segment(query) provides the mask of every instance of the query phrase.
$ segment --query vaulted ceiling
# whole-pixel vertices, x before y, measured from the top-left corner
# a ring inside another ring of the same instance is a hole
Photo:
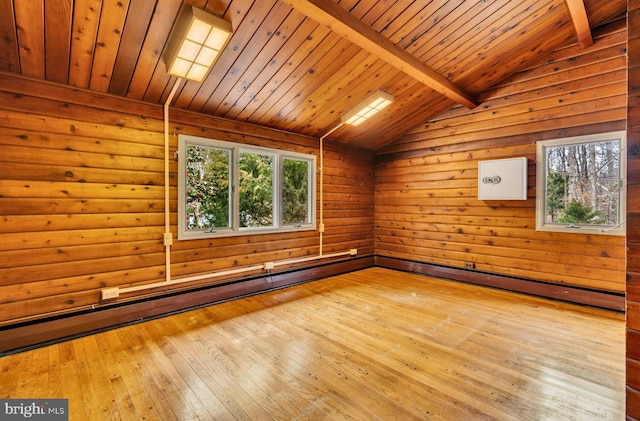
[[[176,79],[168,75],[162,57],[173,24],[183,4],[192,4],[232,23],[234,35],[210,75],[202,83],[181,82],[171,107],[248,122],[319,138],[340,123],[340,117],[373,91],[382,90],[394,96],[394,103],[369,122],[355,128],[343,125],[328,140],[374,150],[381,148],[409,130],[453,106],[475,107],[475,95],[565,43],[579,43],[588,49],[590,30],[625,16],[627,0],[207,0],[0,0],[0,71],[158,104],[165,102]]]

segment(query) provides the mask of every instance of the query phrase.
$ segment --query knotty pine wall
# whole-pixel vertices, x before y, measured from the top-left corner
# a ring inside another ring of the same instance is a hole
[[[574,44],[555,51],[543,61],[516,74],[492,89],[476,96],[481,105],[470,111],[463,107],[454,108],[406,135],[377,154],[375,201],[375,249],[377,255],[460,268],[467,262],[473,263],[477,271],[616,292],[625,292],[625,237],[617,236],[535,232],[535,175],[536,141],[540,140],[625,129],[626,109],[626,26],[623,20],[609,25],[602,31],[595,33],[595,45],[585,50]],[[477,168],[479,160],[497,159],[526,156],[529,160],[527,201],[478,201],[477,196]]]
[[[162,242],[164,227],[164,139],[161,107],[35,81],[0,73],[0,326],[50,315],[100,305],[100,290],[105,287],[126,287],[165,280],[165,254]],[[325,144],[325,216],[324,254],[357,248],[359,256],[373,253],[373,154]],[[205,272],[319,254],[318,232],[308,232],[183,241],[177,241],[177,161],[170,160],[171,229],[174,239],[171,255],[172,279]],[[318,140],[240,123],[171,110],[171,157],[177,146],[177,133],[181,133],[318,154]],[[201,283],[221,283],[225,277]]]
[[[627,358],[626,369],[627,374],[626,405],[628,419],[640,419],[640,0],[628,0],[628,54],[629,58],[628,77],[628,113],[627,128],[628,166],[627,247],[627,344],[626,354]]]

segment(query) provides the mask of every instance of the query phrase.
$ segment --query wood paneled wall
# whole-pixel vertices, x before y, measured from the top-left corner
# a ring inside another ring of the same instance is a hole
[[[55,314],[100,306],[100,290],[105,287],[126,287],[165,280],[165,251],[162,242],[164,227],[164,146],[162,107],[50,84],[0,73],[0,257],[0,326]],[[325,216],[324,252],[329,253],[357,248],[359,256],[373,253],[373,154],[325,144],[324,180]],[[176,241],[177,161],[170,162],[170,219],[174,245],[171,252],[172,279],[246,265],[314,255],[320,250],[318,232],[293,233],[199,240]],[[318,140],[283,132],[182,111],[171,111],[171,157],[177,146],[177,134],[181,133],[318,154]],[[223,282],[224,277],[202,283]]]
[[[628,5],[628,84],[628,109],[627,132],[628,151],[627,158],[628,169],[627,174],[628,179],[627,236],[627,328],[626,353],[627,357],[626,368],[627,375],[626,404],[628,419],[640,419],[640,0],[629,0]]]
[[[595,45],[585,50],[575,45],[557,50],[536,65],[519,72],[491,89],[478,95],[480,106],[471,111],[458,107],[419,127],[378,153],[376,166],[375,249],[377,255],[462,268],[466,262],[473,264],[477,271],[621,293],[625,291],[625,238],[619,236],[570,234],[535,231],[535,147],[538,140],[618,130],[624,130],[626,114],[626,26],[623,20],[611,24],[595,34]],[[527,201],[481,201],[477,199],[477,161],[523,156],[529,158],[528,197]]]

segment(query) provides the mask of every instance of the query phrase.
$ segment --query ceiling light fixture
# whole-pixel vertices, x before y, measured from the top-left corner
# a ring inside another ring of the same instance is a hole
[[[341,117],[342,123],[357,126],[362,123],[381,110],[393,102],[393,97],[387,93],[379,90],[375,92],[351,110]]]
[[[169,74],[194,81],[201,82],[207,75],[230,39],[233,31],[231,23],[194,7],[190,6],[185,8],[178,18],[168,42],[164,57]]]

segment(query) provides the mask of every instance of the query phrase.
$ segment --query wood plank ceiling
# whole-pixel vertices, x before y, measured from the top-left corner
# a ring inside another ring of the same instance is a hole
[[[233,23],[234,36],[211,73],[203,83],[182,82],[172,103],[174,107],[318,137],[335,127],[344,113],[376,89],[392,94],[395,102],[378,117],[356,128],[345,126],[332,133],[328,140],[376,151],[409,130],[453,106],[473,107],[473,96],[564,43],[577,43],[589,47],[589,30],[625,16],[627,0],[445,0],[208,0],[0,0],[0,71],[163,105],[176,79],[167,75],[162,55],[174,21],[183,4],[192,4]]]

